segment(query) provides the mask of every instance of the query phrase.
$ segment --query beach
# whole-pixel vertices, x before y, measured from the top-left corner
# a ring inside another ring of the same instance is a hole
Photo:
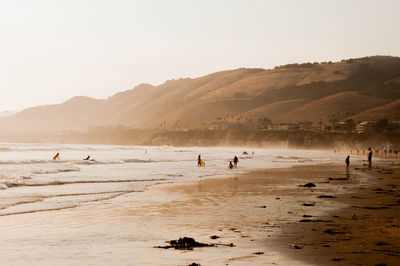
[[[304,166],[287,169],[274,169],[258,171],[240,176],[224,179],[211,179],[202,181],[195,185],[168,187],[169,192],[188,195],[189,199],[183,203],[175,202],[165,204],[161,209],[165,211],[164,216],[171,215],[179,220],[183,215],[186,223],[182,225],[182,235],[196,237],[206,242],[219,243],[233,243],[237,246],[232,248],[224,247],[223,255],[213,255],[215,251],[206,251],[210,257],[197,259],[197,263],[204,265],[265,265],[273,264],[280,265],[396,265],[400,254],[399,236],[400,238],[399,177],[398,165],[389,169],[383,165],[370,169],[364,166],[347,169],[343,166],[333,165]],[[189,228],[201,228],[205,231],[197,235]],[[207,235],[219,235],[218,241],[207,239]],[[317,186],[309,188],[301,186],[311,182]]]
[[[6,214],[0,217],[0,228],[1,238],[0,263],[10,265],[72,265],[184,265],[195,263],[202,265],[380,265],[395,265],[399,255],[399,162],[380,159],[370,170],[360,159],[348,169],[341,164],[327,163],[309,165],[305,162],[289,167],[242,171],[233,170],[230,175],[215,177],[211,174],[205,177],[177,182],[170,180],[141,184],[142,190],[126,191],[115,195],[116,191],[106,192],[107,198],[102,197],[93,199],[91,195],[57,195],[54,199],[63,198],[63,205],[71,207],[31,212]],[[216,246],[195,248],[191,250],[164,249],[155,247],[169,245],[164,241],[175,240],[181,237],[191,237],[197,241]],[[60,190],[65,184],[47,186],[49,190]]]

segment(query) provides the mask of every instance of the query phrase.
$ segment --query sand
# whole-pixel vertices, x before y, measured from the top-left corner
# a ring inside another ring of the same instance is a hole
[[[365,166],[352,166],[348,171],[344,166],[332,165],[301,166],[283,169],[268,169],[242,174],[232,171],[232,177],[206,179],[194,182],[167,184],[149,187],[146,191],[128,194],[99,203],[88,203],[77,208],[46,212],[15,215],[1,217],[0,232],[0,264],[18,265],[186,265],[193,263],[203,265],[397,265],[400,253],[400,177],[399,164],[387,162],[369,169]],[[161,249],[153,247],[167,245],[164,241],[177,239],[184,236],[193,238],[197,241],[217,246],[195,248],[191,250]],[[303,187],[308,183],[313,183],[316,187]]]
[[[171,234],[171,240],[181,236],[188,236],[211,243],[232,243],[236,246],[219,248],[221,254],[217,254],[212,248],[202,248],[205,254],[193,261],[202,265],[265,265],[269,264],[286,265],[398,265],[400,253],[400,174],[399,168],[375,167],[369,170],[367,166],[351,167],[348,171],[344,166],[324,165],[258,171],[230,178],[201,180],[196,184],[181,185],[164,188],[170,193],[182,200],[168,202],[159,206],[159,213],[164,216],[181,221],[182,235]],[[205,232],[221,237],[215,240],[205,239]],[[201,235],[187,228],[202,229]],[[167,250],[179,257],[180,251]],[[302,187],[308,183],[313,183],[316,187]],[[167,221],[166,226],[175,223]]]

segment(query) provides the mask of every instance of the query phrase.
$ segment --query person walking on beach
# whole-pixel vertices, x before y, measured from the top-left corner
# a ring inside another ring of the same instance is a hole
[[[201,156],[201,155],[198,155],[198,167],[201,167],[201,161],[202,163]]]
[[[238,161],[239,161],[237,156],[234,156],[233,163],[234,163],[234,167],[238,167],[237,166]]]
[[[58,152],[53,158],[53,160],[59,160],[60,158],[59,154],[60,155]]]
[[[350,163],[350,156],[347,156],[345,161],[347,169],[349,167]]]
[[[373,153],[370,147],[368,149],[369,153],[368,151],[368,159],[369,167],[371,167],[372,163],[372,153]]]

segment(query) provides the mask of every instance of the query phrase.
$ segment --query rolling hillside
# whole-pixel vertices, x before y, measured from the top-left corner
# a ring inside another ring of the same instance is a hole
[[[400,119],[399,105],[400,93],[400,58],[387,56],[376,56],[364,58],[344,60],[337,62],[294,64],[276,67],[272,69],[240,69],[224,71],[197,78],[190,78],[171,80],[157,86],[141,84],[132,89],[118,93],[106,99],[99,100],[86,97],[75,97],[64,103],[30,108],[9,117],[0,118],[0,127],[3,132],[28,132],[32,133],[51,132],[61,132],[71,130],[84,131],[91,127],[104,126],[124,126],[144,128],[148,127],[152,128],[157,127],[162,123],[168,128],[172,128],[178,123],[195,123],[214,120],[218,117],[236,120],[239,116],[254,119],[266,117],[275,121],[315,121],[326,120],[333,115],[340,119],[351,116],[357,119],[375,119],[386,117],[393,119]]]

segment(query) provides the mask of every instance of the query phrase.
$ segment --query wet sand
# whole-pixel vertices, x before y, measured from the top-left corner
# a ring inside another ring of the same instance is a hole
[[[397,265],[400,258],[400,173],[399,168],[384,166],[369,169],[365,166],[347,169],[341,166],[328,165],[320,166],[304,166],[285,169],[262,170],[230,178],[204,180],[194,184],[169,187],[168,192],[186,200],[169,202],[160,206],[160,214],[186,217],[181,236],[202,237],[190,232],[186,228],[205,228],[210,234],[221,237],[216,240],[208,240],[209,243],[234,243],[236,247],[223,249],[224,256],[217,261],[223,265],[265,265],[269,264],[286,265]],[[210,262],[210,258],[202,257],[195,262],[205,265],[217,265]],[[316,187],[302,187],[308,183],[313,183]],[[179,237],[171,234],[171,239]],[[202,248],[209,250],[213,248]]]
[[[180,184],[166,184],[150,187],[142,192],[129,193],[101,202],[89,202],[76,208],[55,211],[14,215],[0,217],[0,264],[18,265],[186,265],[194,262],[203,265],[397,265],[400,253],[400,177],[399,166],[392,163],[381,163],[379,168],[368,169],[364,166],[352,166],[348,172],[344,166],[329,165],[302,166],[284,169],[267,169],[244,174],[238,174],[228,178],[208,179]],[[212,247],[203,247],[192,250],[158,249],[153,247],[166,245],[165,241],[185,236],[193,238],[200,242],[211,244],[223,244]],[[303,187],[308,183],[313,183],[316,187]]]

